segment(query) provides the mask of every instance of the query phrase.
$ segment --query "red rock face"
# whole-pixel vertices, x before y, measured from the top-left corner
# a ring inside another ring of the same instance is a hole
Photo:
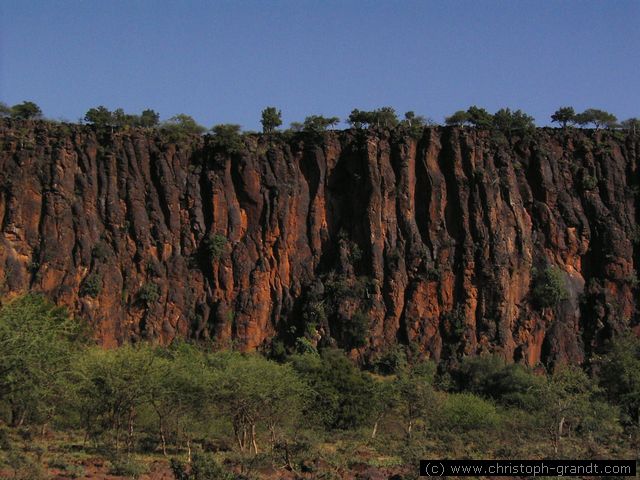
[[[245,152],[231,156],[212,147],[204,137],[177,144],[166,142],[154,133],[138,131],[97,134],[87,127],[3,121],[0,127],[0,274],[3,296],[31,290],[41,291],[87,320],[105,346],[148,337],[166,343],[177,337],[208,338],[245,349],[256,349],[278,334],[290,341],[313,329],[313,340],[355,348],[353,356],[374,356],[401,341],[439,360],[491,350],[526,364],[580,362],[614,332],[636,325],[637,261],[638,139],[610,132],[540,129],[526,140],[471,129],[428,128],[418,140],[382,132],[328,132],[322,140],[301,136],[294,139],[247,137]],[[569,297],[552,307],[540,308],[532,298],[533,270],[552,265],[559,269]],[[365,339],[354,340],[354,317],[368,320]]]

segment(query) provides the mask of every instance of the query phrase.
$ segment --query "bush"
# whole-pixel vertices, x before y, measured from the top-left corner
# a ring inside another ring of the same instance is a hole
[[[319,423],[328,429],[349,429],[361,427],[369,420],[372,414],[370,400],[373,390],[373,383],[370,376],[359,371],[340,349],[322,350],[321,356],[313,355],[300,355],[292,357],[293,367],[303,380],[309,384],[312,397],[311,405],[305,413],[305,417],[314,422]]]
[[[224,252],[227,242],[227,238],[220,234],[216,234],[211,237],[206,239],[205,242],[206,248],[211,258],[216,260],[220,258]]]
[[[144,465],[130,457],[123,457],[110,460],[111,466],[109,470],[109,474],[123,476],[134,479],[139,478],[142,474],[147,473],[147,469]]]
[[[199,453],[195,454],[192,462],[190,480],[233,480],[234,476],[217,463],[215,459],[211,454]]]
[[[80,288],[79,292],[80,296],[89,296],[94,298],[98,296],[101,291],[102,285],[102,279],[100,275],[96,273],[90,273],[85,279]]]
[[[159,298],[160,294],[158,285],[153,283],[145,283],[141,288],[138,293],[138,298],[143,302],[147,304],[155,303]]]
[[[568,299],[568,293],[563,274],[558,267],[548,267],[538,274],[537,270],[533,270],[532,273],[534,278],[533,299],[536,305],[542,308],[557,306],[562,301]]]
[[[534,408],[541,386],[541,379],[522,365],[512,364],[506,364],[505,360],[495,355],[482,355],[475,357],[465,357],[457,368],[451,373],[458,391],[465,391],[491,398],[502,404],[516,406],[523,408]]]
[[[442,427],[450,429],[466,431],[477,429],[484,429],[495,428],[500,422],[500,418],[493,404],[475,395],[467,393],[454,393],[447,396],[443,405],[442,405],[438,421],[442,423]]]
[[[212,144],[217,148],[224,150],[230,154],[235,154],[240,152],[244,147],[244,145],[241,134],[241,129],[240,125],[232,124],[219,124],[212,127],[213,137]]]

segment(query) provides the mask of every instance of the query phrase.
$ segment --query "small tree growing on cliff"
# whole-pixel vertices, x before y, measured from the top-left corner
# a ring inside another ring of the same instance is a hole
[[[547,267],[541,273],[534,269],[532,272],[534,279],[534,285],[532,293],[535,303],[542,308],[551,307],[555,306],[568,298],[568,293],[562,272],[556,267]]]
[[[262,116],[261,121],[263,128],[263,133],[273,133],[278,127],[282,125],[282,115],[281,110],[276,109],[276,107],[266,107],[262,112]]]
[[[241,134],[241,126],[236,124],[217,124],[212,129],[213,137],[212,142],[214,146],[226,151],[227,153],[232,154],[238,153],[243,150],[244,145]]]
[[[39,106],[33,102],[29,101],[24,101],[23,103],[14,105],[11,109],[11,114],[12,118],[29,120],[30,119],[37,119],[42,118],[42,112]]]
[[[327,128],[334,126],[338,124],[340,120],[338,117],[326,117],[319,115],[312,115],[306,117],[304,122],[302,126],[303,130],[311,133],[318,134],[322,133],[327,130]]]
[[[513,112],[508,108],[504,108],[497,111],[493,116],[493,123],[494,127],[503,132],[508,133],[516,131],[523,132],[531,131],[535,129],[534,118],[519,110]]]
[[[557,110],[554,113],[551,117],[552,122],[556,122],[560,124],[562,128],[566,128],[568,123],[574,123],[576,119],[576,115],[573,107],[562,107]]]
[[[459,110],[450,116],[445,118],[445,123],[448,125],[455,125],[459,126],[468,123],[470,118],[469,114],[463,110]]]
[[[145,109],[141,114],[138,120],[138,125],[145,128],[149,128],[156,127],[159,123],[159,114],[151,109]]]
[[[89,123],[99,128],[109,127],[113,125],[113,114],[110,110],[103,106],[99,106],[94,108],[89,109],[85,115],[84,120]]]
[[[576,122],[584,127],[589,124],[593,124],[597,130],[603,127],[612,127],[617,121],[616,116],[608,112],[602,110],[590,108],[581,113],[576,116]]]

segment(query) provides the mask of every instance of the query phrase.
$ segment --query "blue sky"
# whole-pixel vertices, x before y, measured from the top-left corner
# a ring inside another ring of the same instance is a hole
[[[0,5],[0,101],[11,104],[33,99],[49,118],[77,120],[92,106],[121,107],[132,114],[151,107],[165,119],[177,113],[187,113],[207,127],[217,123],[239,123],[246,129],[259,129],[260,110],[270,104],[282,109],[285,126],[313,113],[345,118],[353,108],[368,109],[391,105],[400,113],[411,110],[439,121],[454,111],[475,104],[494,111],[502,107],[521,108],[543,125],[558,106],[571,105],[578,110],[591,107],[612,111],[621,119],[640,115],[640,1],[514,0],[433,1],[313,0],[153,1],[139,0],[1,0]]]

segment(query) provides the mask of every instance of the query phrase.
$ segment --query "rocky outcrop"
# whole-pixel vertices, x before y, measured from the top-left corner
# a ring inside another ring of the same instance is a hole
[[[97,132],[88,127],[5,120],[0,126],[0,283],[5,297],[28,290],[41,291],[86,319],[105,346],[149,337],[166,343],[177,337],[205,338],[251,350],[266,344],[277,334],[292,345],[296,337],[353,348],[352,355],[376,356],[399,341],[440,360],[489,350],[528,364],[581,361],[614,332],[636,325],[638,171],[639,138],[608,131],[541,129],[526,137],[464,128],[427,128],[417,140],[395,131],[332,131],[322,137],[245,135],[243,152],[230,155],[203,136],[170,143],[156,131]],[[551,266],[564,291],[557,302],[536,298],[536,283]]]

